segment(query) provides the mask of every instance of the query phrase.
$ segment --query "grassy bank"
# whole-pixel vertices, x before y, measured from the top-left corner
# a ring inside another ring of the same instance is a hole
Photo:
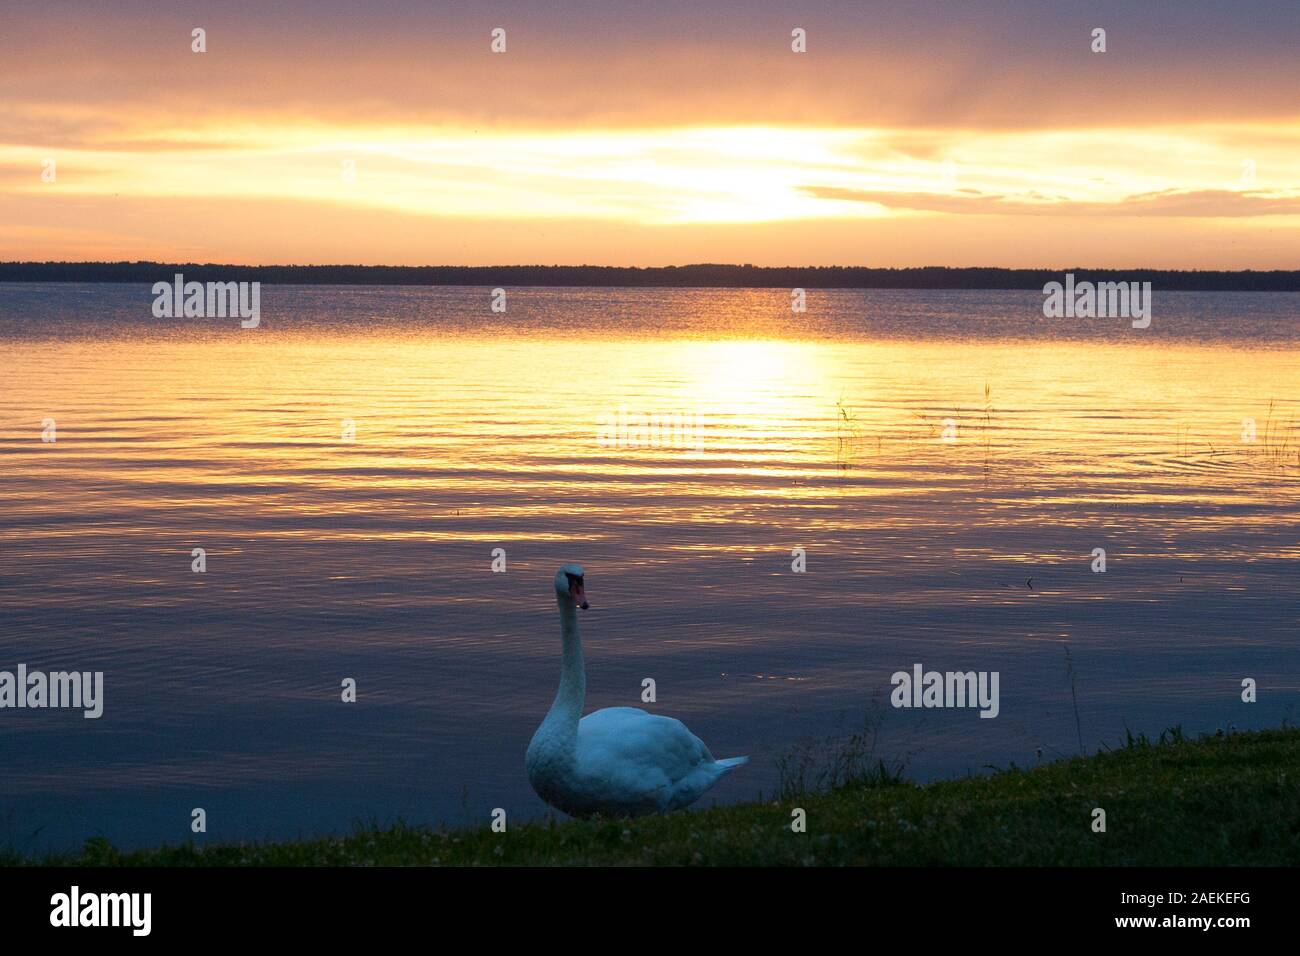
[[[505,835],[480,829],[443,831],[402,826],[362,831],[352,836],[280,843],[183,846],[121,854],[103,841],[91,841],[81,855],[49,858],[42,863],[87,865],[531,865],[564,864],[861,865],[1275,865],[1300,863],[1300,730],[1284,729],[1186,740],[1174,732],[1153,743],[1139,738],[1114,751],[981,777],[920,786],[883,779],[774,803],[741,805],[641,819],[511,824]],[[807,833],[793,833],[790,825],[794,806],[807,811]],[[1106,833],[1092,832],[1093,808],[1106,810]]]

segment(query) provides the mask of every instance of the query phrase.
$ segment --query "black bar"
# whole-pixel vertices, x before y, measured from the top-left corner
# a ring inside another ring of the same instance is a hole
[[[920,944],[949,939],[984,945],[1028,931],[1050,933],[1057,942],[1097,937],[1172,940],[1201,936],[1231,945],[1257,931],[1275,934],[1294,924],[1292,872],[1284,869],[854,869],[826,870],[658,869],[163,869],[14,868],[0,871],[0,918],[6,941],[35,936],[52,942],[75,932],[79,944],[132,940],[131,927],[52,927],[52,898],[77,886],[82,902],[89,893],[150,893],[148,938],[169,941],[237,942],[280,940],[300,945],[386,938],[420,940],[431,950],[452,946],[461,930],[493,942],[512,929],[534,934],[538,946],[575,934],[583,948],[632,944],[671,945],[673,934],[694,925],[714,926],[736,942],[747,937],[760,940],[783,926],[817,935],[846,932],[864,946],[892,939]],[[1160,926],[1165,919],[1242,919],[1248,926]],[[585,937],[597,926],[622,927],[627,936]],[[1125,919],[1154,919],[1155,926],[1117,925]]]

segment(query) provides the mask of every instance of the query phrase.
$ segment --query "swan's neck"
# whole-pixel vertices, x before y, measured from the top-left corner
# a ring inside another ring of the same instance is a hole
[[[562,668],[558,692],[543,724],[550,734],[563,739],[576,738],[578,724],[585,699],[585,667],[577,617],[577,609],[572,601],[559,599],[563,647]]]

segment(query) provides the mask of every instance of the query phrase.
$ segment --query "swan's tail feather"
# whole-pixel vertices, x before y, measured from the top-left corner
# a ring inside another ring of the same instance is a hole
[[[728,758],[717,760],[716,763],[723,775],[730,771],[746,764],[750,761],[748,756],[739,756],[741,757]]]

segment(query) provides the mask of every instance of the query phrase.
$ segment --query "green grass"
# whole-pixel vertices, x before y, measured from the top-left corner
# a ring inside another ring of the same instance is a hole
[[[81,854],[36,860],[0,856],[6,864],[165,866],[216,865],[542,865],[554,864],[855,865],[1157,865],[1161,866],[1300,864],[1300,729],[1283,729],[1186,740],[1175,729],[1154,742],[1132,737],[1119,749],[1024,769],[1013,768],[982,777],[917,786],[885,773],[820,794],[807,794],[773,803],[748,804],[646,818],[511,824],[503,835],[487,828],[443,830],[403,826],[365,829],[351,836],[276,843],[181,846],[121,853],[102,840],[90,841]],[[807,810],[807,833],[791,832],[791,809],[797,806]],[[1093,807],[1106,810],[1106,833],[1092,832]]]

